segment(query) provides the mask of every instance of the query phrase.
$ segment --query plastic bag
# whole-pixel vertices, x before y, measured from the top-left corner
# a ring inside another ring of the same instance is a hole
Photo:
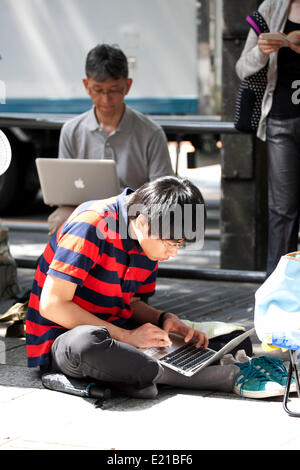
[[[286,255],[281,258],[276,268],[259,289],[255,292],[255,300],[254,323],[257,335],[263,344],[272,344],[273,346],[296,350],[300,350],[300,252],[294,252]]]

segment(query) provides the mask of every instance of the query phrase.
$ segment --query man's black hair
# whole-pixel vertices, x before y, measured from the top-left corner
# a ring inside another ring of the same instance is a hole
[[[149,228],[149,235],[157,236],[161,239],[176,241],[183,239],[188,242],[203,239],[206,219],[206,212],[204,199],[199,189],[189,180],[171,176],[165,176],[146,183],[129,196],[127,202],[127,208],[129,217],[132,221],[137,218],[140,213],[147,217]]]
[[[122,50],[117,46],[113,46],[106,44],[97,44],[88,54],[86,60],[85,70],[87,78],[92,78],[97,81],[101,82],[110,79],[128,78],[128,62],[126,57]]]

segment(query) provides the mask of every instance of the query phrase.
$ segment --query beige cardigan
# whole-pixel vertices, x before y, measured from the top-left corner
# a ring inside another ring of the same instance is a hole
[[[261,53],[257,44],[257,34],[251,29],[249,33],[242,53],[236,64],[236,72],[241,80],[255,73],[264,67],[269,59],[268,76],[268,82],[262,102],[262,112],[256,136],[262,140],[266,140],[266,119],[271,109],[274,92],[277,80],[277,60],[278,52],[270,54],[270,56]],[[287,19],[289,7],[291,0],[264,0],[258,9],[267,23],[271,32],[283,31]]]

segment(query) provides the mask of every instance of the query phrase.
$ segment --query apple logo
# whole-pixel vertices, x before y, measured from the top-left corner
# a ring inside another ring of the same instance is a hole
[[[74,184],[77,189],[81,189],[85,188],[85,185],[83,180],[81,179],[83,178],[79,178],[75,180],[74,183]]]

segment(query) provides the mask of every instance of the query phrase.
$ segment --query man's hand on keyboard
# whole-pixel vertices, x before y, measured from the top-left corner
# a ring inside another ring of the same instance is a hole
[[[200,347],[207,348],[209,342],[207,337],[205,333],[195,330],[191,328],[186,325],[174,314],[168,312],[165,316],[163,323],[163,330],[168,333],[173,332],[178,334],[184,337],[185,342],[188,342],[192,340],[196,343],[196,347]]]
[[[139,348],[159,347],[170,347],[172,343],[169,338],[167,333],[158,327],[150,323],[146,323],[135,329],[126,331],[127,334],[125,342]]]

